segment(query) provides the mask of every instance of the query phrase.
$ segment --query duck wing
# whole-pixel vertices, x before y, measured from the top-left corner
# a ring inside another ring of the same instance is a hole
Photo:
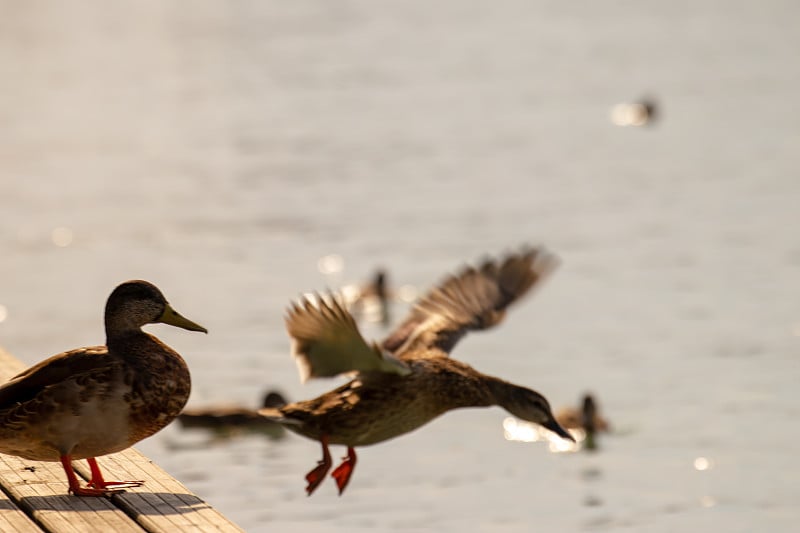
[[[333,376],[348,372],[366,372],[375,371],[404,375],[410,372],[406,364],[400,361],[374,343],[370,344],[362,337],[353,318],[331,294],[326,298],[318,296],[314,298],[304,297],[300,303],[295,303],[289,308],[286,318],[286,327],[291,339],[291,352],[296,361],[302,383],[312,377],[324,377]]]
[[[415,305],[407,319],[396,328],[382,343],[382,348],[401,358],[423,354],[427,357],[447,356],[454,346],[468,331],[487,329],[502,321],[506,308],[525,294],[558,266],[558,259],[543,248],[525,248],[521,252],[508,255],[503,260],[487,259],[478,267],[466,267],[459,273],[448,277],[422,297]]]
[[[27,369],[11,379],[0,387],[0,411],[32,400],[47,388],[51,388],[77,376],[103,370],[109,364],[105,356],[109,352],[105,346],[96,346],[77,349],[55,355]]]

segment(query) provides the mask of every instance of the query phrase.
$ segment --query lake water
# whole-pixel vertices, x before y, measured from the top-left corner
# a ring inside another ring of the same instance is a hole
[[[209,328],[208,337],[162,326],[147,328],[185,355],[193,374],[192,406],[231,402],[255,406],[265,388],[279,388],[292,399],[312,397],[339,381],[299,385],[283,325],[284,308],[299,293],[364,279],[379,265],[388,267],[392,282],[426,287],[468,261],[530,243],[546,244],[564,263],[543,289],[513,309],[500,329],[468,336],[454,354],[481,370],[538,389],[556,406],[576,404],[585,390],[593,391],[615,428],[595,454],[551,454],[544,444],[504,441],[501,409],[452,412],[413,434],[360,451],[358,468],[343,498],[329,479],[308,499],[302,478],[321,456],[318,444],[293,435],[277,441],[254,435],[224,442],[171,426],[137,447],[248,531],[794,531],[800,518],[797,439],[800,332],[800,105],[800,9],[795,2],[730,1],[565,3],[541,0],[488,2],[250,1],[94,2],[2,2],[0,40],[0,344],[29,364],[68,348],[103,343],[102,308],[113,286],[131,277],[154,281],[179,311]],[[659,101],[659,119],[649,127],[615,127],[608,117],[613,105],[648,95]],[[319,274],[317,260],[331,252],[344,257],[344,272],[336,278]],[[386,333],[368,324],[369,337]]]

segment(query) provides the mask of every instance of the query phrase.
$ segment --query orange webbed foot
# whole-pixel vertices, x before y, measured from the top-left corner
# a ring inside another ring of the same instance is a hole
[[[124,492],[124,489],[138,487],[143,485],[144,481],[140,480],[118,481],[105,481],[95,458],[88,458],[87,461],[90,467],[91,473],[91,478],[87,486],[96,489],[104,490],[108,489],[114,493]]]
[[[75,487],[70,487],[69,492],[76,496],[96,497],[109,496],[125,492],[125,490],[120,488],[116,489],[94,488],[77,486]]]
[[[144,481],[140,480],[118,481],[104,481],[98,482],[93,480],[88,483],[89,487],[100,489],[106,489],[112,486],[114,491],[119,492],[125,491],[123,489],[138,487],[143,485]]]
[[[331,466],[330,462],[326,463],[323,461],[319,461],[318,466],[309,472],[305,477],[308,483],[306,489],[307,495],[311,495],[321,483]]]
[[[342,494],[348,484],[354,469],[356,462],[356,456],[355,451],[352,447],[348,447],[348,455],[343,458],[343,462],[333,471],[331,475],[335,479],[340,495]]]
[[[306,474],[305,479],[307,480],[308,484],[306,488],[307,495],[311,495],[321,483],[332,465],[331,457],[328,448],[328,440],[326,436],[323,436],[320,440],[321,444],[322,444],[323,456],[316,467]]]
[[[68,480],[68,492],[77,496],[92,497],[97,497],[108,496],[124,492],[124,488],[121,485],[116,488],[106,488],[109,486],[116,485],[120,482],[105,482],[94,458],[87,459],[92,472],[92,480],[87,487],[82,487],[79,480],[72,467],[70,455],[62,455],[60,460]],[[127,487],[132,485],[124,485]]]

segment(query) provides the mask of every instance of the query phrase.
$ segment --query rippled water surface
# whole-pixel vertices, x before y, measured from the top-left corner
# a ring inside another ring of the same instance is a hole
[[[329,480],[307,499],[302,477],[320,457],[319,445],[292,435],[278,440],[253,435],[227,441],[170,426],[138,447],[248,531],[756,531],[790,531],[797,525],[797,454],[800,228],[800,79],[798,9],[794,2],[618,2],[577,5],[561,2],[389,2],[300,0],[295,2],[4,2],[0,28],[0,344],[29,364],[72,347],[103,343],[101,312],[109,291],[122,280],[141,277],[155,282],[179,311],[209,328],[208,337],[158,325],[148,329],[184,354],[193,372],[192,406],[228,402],[255,405],[265,388],[279,388],[292,399],[312,397],[334,382],[299,385],[282,322],[285,306],[300,293],[367,278],[381,264],[395,283],[425,287],[468,260],[527,243],[545,243],[564,263],[543,290],[513,309],[500,329],[464,339],[454,354],[480,369],[534,387],[558,406],[577,403],[584,390],[594,391],[615,429],[596,454],[549,452],[546,444],[504,440],[501,409],[456,411],[405,437],[363,450],[351,485],[341,499]],[[617,127],[608,118],[614,104],[646,96],[657,99],[660,113],[652,127]],[[339,277],[320,275],[316,260],[333,252],[345,258]],[[370,337],[386,333],[379,326],[366,325]]]

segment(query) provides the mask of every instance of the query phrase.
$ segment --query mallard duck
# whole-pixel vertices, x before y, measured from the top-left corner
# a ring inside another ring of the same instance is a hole
[[[208,332],[205,328],[181,316],[168,303],[158,288],[148,282],[136,280],[122,283],[109,296],[105,310],[106,345],[76,349],[55,355],[22,372],[0,387],[0,452],[36,461],[60,461],[66,473],[70,492],[79,496],[101,496],[118,492],[122,489],[141,485],[143,481],[105,481],[94,457],[121,451],[158,431],[175,418],[184,406],[190,393],[190,375],[186,364],[179,354],[153,336],[142,331],[141,326],[151,323],[163,323],[194,331]],[[86,458],[91,470],[89,485],[82,488],[70,462]]]
[[[357,373],[351,381],[314,399],[260,410],[262,415],[282,423],[290,430],[321,443],[323,458],[306,476],[308,495],[319,486],[332,465],[328,447],[332,444],[347,446],[347,457],[332,473],[341,495],[350,480],[356,461],[355,447],[374,444],[411,432],[451,409],[499,405],[517,417],[540,424],[566,439],[573,439],[556,421],[547,400],[538,392],[477,371],[470,366],[449,357],[451,350],[468,331],[491,328],[503,319],[506,308],[546,277],[557,264],[556,258],[542,249],[526,249],[501,260],[486,260],[479,268],[467,267],[458,274],[447,278],[418,301],[406,319],[381,344],[367,343],[361,335],[352,316],[333,298],[307,298],[289,308],[286,324],[302,380],[351,372]]]
[[[582,399],[580,408],[570,407],[566,407],[559,410],[556,415],[556,419],[563,428],[570,429],[582,429],[585,433],[585,442],[584,447],[588,450],[594,450],[597,446],[595,436],[597,432],[605,432],[609,430],[609,423],[604,417],[600,415],[598,406],[592,394],[585,394]]]
[[[377,268],[369,280],[361,284],[351,283],[342,286],[334,292],[335,297],[344,308],[359,322],[365,321],[379,324],[385,327],[390,325],[392,318],[392,307],[399,302],[410,304],[417,298],[417,289],[411,285],[391,286],[388,280],[389,276],[388,270],[384,268]],[[309,297],[314,298],[313,292]]]
[[[178,416],[178,420],[183,428],[200,428],[216,430],[222,432],[237,429],[245,429],[264,432],[278,436],[284,431],[282,426],[260,415],[256,409],[239,406],[217,406],[204,408],[186,409]],[[264,394],[261,408],[280,407],[287,403],[282,394],[276,391],[269,391]]]
[[[388,274],[385,269],[379,268],[375,272],[372,280],[360,286],[354,285],[347,285],[340,290],[349,312],[362,315],[371,321],[387,326],[391,319],[390,314],[389,289],[387,281]]]

